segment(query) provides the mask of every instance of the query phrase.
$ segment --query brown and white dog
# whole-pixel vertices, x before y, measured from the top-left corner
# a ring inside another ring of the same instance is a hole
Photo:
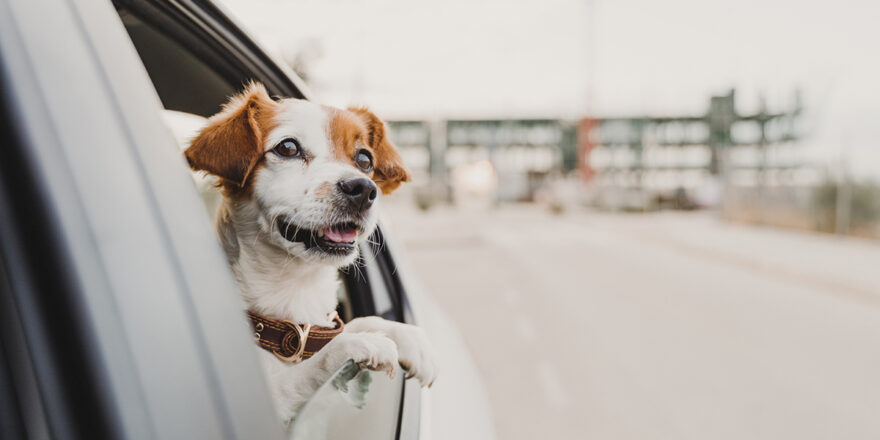
[[[217,176],[224,196],[216,218],[216,227],[248,310],[275,319],[332,328],[332,315],[337,305],[338,269],[356,261],[359,245],[376,229],[380,191],[388,194],[410,178],[395,147],[386,139],[384,123],[364,108],[336,109],[297,99],[271,100],[262,84],[251,84],[240,94],[230,99],[221,112],[213,116],[184,152],[191,167]],[[436,367],[427,338],[420,328],[372,317],[354,319],[346,325],[344,331],[310,358],[298,363],[283,362],[264,349],[259,351],[281,419],[288,426],[304,402],[349,358],[366,367],[393,375],[399,363],[425,387],[435,380]]]

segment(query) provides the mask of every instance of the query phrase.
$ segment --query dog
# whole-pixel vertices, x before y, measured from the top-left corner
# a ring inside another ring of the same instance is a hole
[[[376,317],[355,318],[343,326],[335,315],[337,304],[338,270],[357,261],[360,243],[364,243],[376,228],[378,207],[382,197],[411,179],[396,148],[387,140],[384,123],[366,108],[338,109],[299,99],[272,100],[263,85],[252,82],[239,94],[230,98],[220,112],[210,118],[184,152],[191,169],[215,175],[223,197],[214,223],[248,311],[255,323],[262,362],[281,421],[289,428],[307,398],[350,358],[366,369],[386,372],[392,377],[400,365],[424,387],[432,385],[438,372],[430,344],[421,328]],[[279,342],[263,341],[260,332],[283,331],[300,328],[290,344],[298,356],[281,353]],[[317,333],[317,329],[324,329],[330,342],[312,353],[303,350],[303,339]],[[303,361],[303,353],[312,355]]]

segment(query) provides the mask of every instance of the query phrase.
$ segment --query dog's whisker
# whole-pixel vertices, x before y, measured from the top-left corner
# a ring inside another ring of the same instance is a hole
[[[290,223],[287,223],[285,226],[285,236],[290,236],[288,235],[290,227]],[[295,231],[295,233],[297,232],[299,231]]]
[[[366,282],[366,276],[364,272],[361,267],[362,263],[363,265],[363,260],[360,258],[358,258],[358,261],[353,265],[355,269],[355,274],[356,280]]]
[[[380,245],[381,244],[371,239],[366,240],[370,245],[370,249],[372,252],[374,256],[378,256],[380,251],[381,251]]]

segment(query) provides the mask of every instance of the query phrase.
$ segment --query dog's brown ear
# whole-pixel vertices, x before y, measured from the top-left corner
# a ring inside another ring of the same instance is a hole
[[[367,128],[368,136],[368,144],[372,148],[374,156],[374,180],[381,189],[384,194],[389,194],[399,187],[401,183],[411,181],[411,176],[405,168],[401,157],[395,146],[390,143],[386,137],[385,124],[374,114],[366,108],[349,108],[348,110],[358,115],[364,122]]]
[[[223,110],[209,119],[207,124],[193,140],[185,152],[189,165],[195,170],[202,170],[220,177],[224,184],[231,183],[242,188],[262,156],[264,136],[272,129],[274,112],[277,103],[271,99],[263,85],[258,83],[250,83],[242,93],[234,96],[224,105]]]

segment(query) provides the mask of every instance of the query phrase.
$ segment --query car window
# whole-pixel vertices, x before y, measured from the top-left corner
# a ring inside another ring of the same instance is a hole
[[[241,86],[236,81],[218,73],[218,68],[209,64],[207,57],[199,57],[189,51],[168,35],[162,32],[154,25],[124,8],[120,8],[118,12],[161,100],[164,108],[197,115],[208,116],[220,110],[220,105]]]
[[[197,54],[185,47],[175,38],[179,38],[186,42],[186,38],[161,31],[159,26],[148,20],[161,21],[158,17],[142,17],[124,7],[119,7],[118,12],[161,100],[163,107],[160,111],[163,120],[173,134],[181,151],[187,147],[190,141],[204,125],[207,117],[220,110],[222,104],[250,78],[240,77],[238,81],[229,78],[237,74],[219,57],[211,57],[202,46],[202,53]],[[192,172],[192,178],[209,214],[213,218],[222,198],[215,184],[216,178],[201,172]],[[344,319],[373,313],[373,307],[357,307],[364,301],[354,301],[350,299],[353,284],[362,283],[363,279],[358,280],[356,274],[346,271],[340,275],[344,277],[351,275],[355,277],[354,283],[343,283],[338,295],[343,308],[341,315]],[[370,295],[372,285],[356,290],[360,295]]]
[[[366,244],[361,246],[361,255],[363,255],[367,281],[371,288],[375,313],[377,315],[385,317],[387,319],[394,319],[394,304],[392,298],[391,293],[385,283],[380,268],[376,259],[377,250],[373,245]]]
[[[398,411],[403,383],[402,374],[397,374],[393,379],[384,373],[359,370],[360,369],[350,360],[332,376],[312,397],[302,409],[291,430],[290,440],[385,440],[395,438],[398,424]]]

